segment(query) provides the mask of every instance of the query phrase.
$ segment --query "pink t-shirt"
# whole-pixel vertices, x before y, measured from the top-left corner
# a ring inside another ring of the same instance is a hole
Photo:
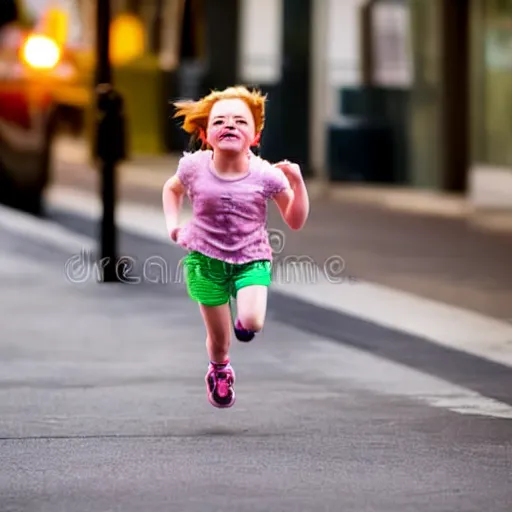
[[[181,229],[178,244],[191,251],[197,251],[207,256],[230,263],[240,264],[258,260],[272,260],[272,252],[266,227],[267,219],[267,201],[290,185],[282,171],[261,158],[251,153],[249,172],[240,178],[234,179],[224,179],[215,172],[213,164],[213,154],[211,150],[203,150],[192,153],[185,153],[178,164],[177,175],[185,187],[192,204],[193,219]]]

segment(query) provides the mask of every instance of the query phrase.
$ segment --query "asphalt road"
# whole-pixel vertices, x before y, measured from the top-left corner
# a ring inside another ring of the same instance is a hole
[[[182,284],[97,285],[91,278],[82,283],[71,282],[64,269],[72,253],[41,237],[37,240],[0,229],[1,324],[0,341],[0,510],[4,512],[156,512],[165,511],[307,512],[311,511],[348,512],[510,512],[512,505],[512,420],[458,412],[445,404],[468,399],[457,385],[387,358],[294,326],[295,318],[283,320],[279,302],[273,301],[264,333],[252,344],[233,344],[232,358],[237,374],[237,405],[222,412],[207,404],[204,379],[207,364],[203,329],[196,306],[187,300]],[[124,235],[122,252],[143,258],[156,248]],[[501,382],[511,399],[509,375],[504,369]],[[450,360],[456,373],[459,359],[454,354]]]

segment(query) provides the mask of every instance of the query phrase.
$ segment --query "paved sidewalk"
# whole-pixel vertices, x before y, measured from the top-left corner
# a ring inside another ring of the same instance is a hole
[[[310,220],[302,232],[290,232],[281,220],[276,208],[270,208],[270,226],[287,232],[283,255],[310,256],[321,266],[333,255],[342,256],[346,269],[346,273],[357,278],[405,291],[423,297],[468,309],[505,321],[512,319],[512,272],[510,268],[512,249],[512,232],[508,228],[509,217],[490,217],[470,215],[464,200],[422,192],[389,190],[380,194],[375,189],[334,187],[326,196],[321,184],[315,182],[308,185],[311,192],[312,202]],[[154,166],[150,160],[132,162],[123,165],[120,172],[120,201],[150,205],[161,210],[161,188],[166,178],[174,172],[177,158],[161,158]],[[99,188],[97,172],[83,164],[84,155],[65,147],[61,150],[54,184],[96,192]]]

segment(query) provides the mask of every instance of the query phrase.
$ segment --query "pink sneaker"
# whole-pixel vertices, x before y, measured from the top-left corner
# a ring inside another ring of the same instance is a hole
[[[205,379],[207,390],[207,396],[209,401],[214,407],[221,408],[230,408],[235,402],[235,393],[234,389],[235,377],[235,372],[229,363],[226,365],[215,365],[210,362]]]

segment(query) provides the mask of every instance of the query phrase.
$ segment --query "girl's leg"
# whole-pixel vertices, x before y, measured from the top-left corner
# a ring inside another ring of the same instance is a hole
[[[210,306],[200,305],[200,310],[203,317],[207,332],[206,346],[210,362],[205,379],[208,399],[213,406],[220,408],[224,408],[231,407],[235,401],[235,393],[234,388],[235,378],[235,374],[229,359],[229,351],[231,339],[231,315],[229,304],[225,304],[218,306]]]
[[[235,375],[229,361],[229,351],[231,339],[231,314],[229,306],[229,287],[226,283],[225,266],[222,262],[208,258],[200,253],[192,252],[186,258],[187,286],[189,296],[200,305],[200,311],[203,318],[207,333],[206,346],[210,362],[205,379],[208,399],[214,407],[231,407],[235,401],[235,394],[234,389]]]
[[[267,295],[268,287],[264,285],[251,285],[239,289],[237,293],[237,316],[241,328],[248,331],[257,332],[262,331],[264,324],[266,315],[267,303]]]
[[[229,360],[229,350],[231,342],[231,315],[228,303],[220,306],[208,306],[200,305],[200,309],[205,325],[207,333],[206,346],[210,362],[214,363],[221,364]]]

